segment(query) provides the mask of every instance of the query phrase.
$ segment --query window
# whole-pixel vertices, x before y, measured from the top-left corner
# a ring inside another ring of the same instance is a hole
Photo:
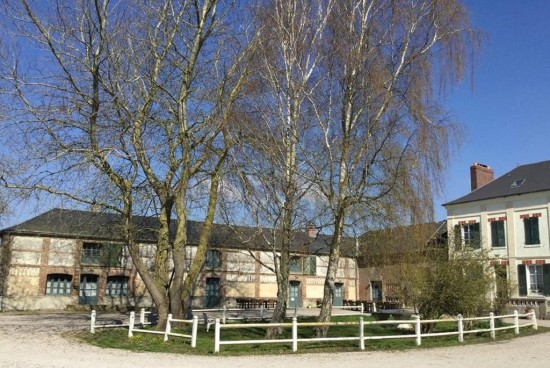
[[[480,228],[479,223],[469,223],[467,224],[460,224],[455,226],[455,234],[454,232],[455,240],[455,247],[458,251],[462,245],[473,248],[481,248],[480,237]]]
[[[309,256],[304,258],[304,274],[309,275],[316,275],[316,256]]]
[[[113,244],[107,243],[103,244],[97,243],[85,243],[83,244],[81,261],[83,264],[98,265],[109,267],[119,267],[121,264],[122,246],[118,244]]]
[[[519,296],[538,295],[550,296],[550,264],[542,264],[530,265],[520,264],[518,267],[518,278]]]
[[[109,276],[107,279],[107,285],[106,294],[110,296],[124,296],[128,295],[128,277],[124,276]]]
[[[516,180],[509,186],[512,188],[518,187],[524,184],[525,180],[526,179],[518,179],[520,180]]]
[[[83,245],[82,256],[82,263],[87,264],[98,264],[100,263],[101,255],[101,244],[93,243],[84,243]]]
[[[308,256],[304,257],[291,257],[289,267],[291,273],[296,273],[310,275],[316,275],[316,256]]]
[[[210,269],[216,269],[221,267],[221,252],[217,250],[209,250],[207,251],[206,260],[206,267]]]
[[[530,265],[527,269],[529,276],[528,282],[529,292],[532,294],[542,294],[544,289],[543,282],[542,265]]]
[[[528,217],[523,219],[524,224],[525,238],[525,245],[533,245],[540,244],[539,231],[539,224],[538,217]]]
[[[505,239],[505,226],[504,221],[493,221],[490,223],[491,229],[491,246],[494,247],[504,247],[506,246]]]
[[[475,248],[479,248],[480,246],[480,238],[479,223],[476,223],[472,224],[467,224],[463,225],[464,244],[467,246]]]
[[[292,257],[290,258],[289,267],[289,271],[292,273],[302,273],[302,259],[299,257]]]
[[[72,276],[65,274],[52,274],[48,275],[47,274],[46,293],[48,295],[70,295],[71,290],[71,286]]]

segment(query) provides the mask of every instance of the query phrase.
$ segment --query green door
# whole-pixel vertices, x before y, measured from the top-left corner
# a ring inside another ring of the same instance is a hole
[[[336,306],[343,306],[343,284],[341,283],[336,283],[335,286],[333,300],[333,305]]]
[[[79,304],[97,305],[97,293],[98,275],[85,274],[81,276],[80,280],[79,297]]]
[[[291,281],[289,287],[289,305],[288,303],[289,308],[292,308],[299,307],[301,303],[300,302],[300,282],[296,281]]]
[[[205,308],[211,308],[215,307],[219,305],[219,278],[207,278],[205,286]]]

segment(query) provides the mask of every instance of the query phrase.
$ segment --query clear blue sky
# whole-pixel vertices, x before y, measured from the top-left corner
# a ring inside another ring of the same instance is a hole
[[[491,166],[497,178],[518,165],[550,160],[550,0],[501,0],[497,1],[481,0],[464,0],[465,5],[470,9],[472,24],[486,32],[487,38],[482,45],[474,72],[473,91],[468,78],[450,93],[447,100],[447,106],[466,129],[465,138],[461,147],[452,157],[447,173],[443,195],[435,201],[436,219],[440,220],[446,218],[446,211],[441,205],[466,194],[470,191],[469,166],[476,161]]]
[[[471,12],[472,24],[486,33],[487,38],[482,45],[474,72],[473,91],[468,77],[448,95],[447,106],[465,128],[465,138],[462,146],[452,157],[445,179],[445,187],[442,196],[435,199],[436,219],[441,220],[447,216],[442,204],[466,194],[470,191],[469,166],[476,161],[491,166],[497,177],[509,171],[518,165],[542,161],[550,158],[550,0],[463,0]],[[23,211],[15,211],[14,216],[2,222],[3,226],[21,221],[34,215],[34,206]]]

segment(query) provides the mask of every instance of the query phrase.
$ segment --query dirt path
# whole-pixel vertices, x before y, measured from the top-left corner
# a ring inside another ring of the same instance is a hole
[[[302,367],[329,368],[337,367],[356,368],[368,366],[389,368],[424,367],[471,367],[498,368],[516,366],[550,366],[550,355],[545,353],[550,343],[550,333],[527,337],[518,338],[513,340],[488,344],[436,349],[420,349],[403,352],[365,352],[334,354],[315,354],[272,356],[232,357],[186,356],[170,354],[140,353],[111,349],[103,349],[72,341],[67,341],[58,334],[66,329],[85,328],[89,324],[88,316],[75,314],[13,315],[0,314],[0,368],[68,368],[91,367],[97,368],[176,367],[198,367],[221,368],[235,367],[250,368]]]

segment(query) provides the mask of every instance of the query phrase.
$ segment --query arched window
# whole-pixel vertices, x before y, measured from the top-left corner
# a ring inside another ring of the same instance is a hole
[[[107,279],[107,284],[106,295],[111,296],[126,296],[128,293],[128,282],[129,278],[125,276],[109,276]]]
[[[67,274],[49,274],[47,276],[46,291],[46,295],[70,295],[71,289],[72,280],[72,276]]]

